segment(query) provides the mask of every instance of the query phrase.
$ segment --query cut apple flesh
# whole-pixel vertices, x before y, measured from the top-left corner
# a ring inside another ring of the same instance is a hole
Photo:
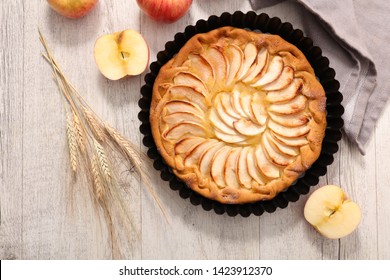
[[[94,56],[96,64],[103,75],[107,78],[113,80],[118,80],[128,75],[131,76],[141,74],[147,67],[149,60],[149,48],[144,38],[136,30],[124,30],[124,31],[102,36],[96,40],[94,48]]]
[[[204,95],[205,97],[208,95],[208,91],[206,87],[202,81],[197,76],[192,73],[186,72],[180,72],[174,77],[173,81],[175,85],[180,85],[192,87],[197,91]]]
[[[206,135],[204,127],[194,122],[186,121],[174,125],[169,129],[163,133],[163,137],[170,140],[180,139],[183,135],[187,134],[191,134],[196,136],[205,137]]]
[[[189,112],[174,112],[176,113],[169,114],[164,116],[163,119],[167,124],[171,125],[185,121],[195,122],[201,124],[203,123],[203,119],[201,118],[197,115],[193,113]]]
[[[256,164],[259,169],[266,177],[271,178],[278,178],[280,173],[279,168],[274,165],[270,162],[266,156],[264,151],[261,146],[262,145],[258,145],[255,151]]]
[[[190,102],[182,100],[174,100],[166,103],[166,108],[167,112],[171,114],[175,113],[184,112],[189,112],[199,116],[202,118],[203,118],[203,111],[197,106],[196,106]]]
[[[185,138],[179,141],[175,146],[175,153],[178,154],[183,154],[187,155],[197,146],[206,141],[204,138],[198,137],[188,137],[190,138]]]
[[[305,112],[302,112],[295,115],[281,115],[271,112],[268,113],[272,120],[278,123],[288,127],[294,127],[301,126],[305,124],[309,121],[309,118]]]
[[[223,108],[226,112],[226,113],[235,118],[241,118],[240,114],[236,112],[236,111],[232,106],[232,99],[230,94],[226,93],[222,93],[221,96],[221,101]]]
[[[288,102],[289,103],[277,104],[273,104],[268,108],[270,112],[274,112],[287,115],[288,114],[295,114],[305,109],[306,105],[306,97],[305,97],[301,94],[296,97]]]
[[[249,70],[247,75],[243,78],[243,82],[248,83],[248,82],[252,82],[252,80],[262,72],[265,67],[266,66],[269,55],[268,56],[268,51],[266,48],[262,48],[264,49],[261,49],[257,56],[256,61],[256,63],[252,65],[251,69]]]
[[[199,169],[203,176],[206,178],[210,176],[210,172],[212,163],[212,159],[217,151],[221,149],[224,145],[222,142],[218,142],[220,143],[216,143],[214,146],[210,147],[206,150],[203,153],[200,157],[199,164]]]
[[[283,67],[284,66],[283,59],[279,56],[275,56],[270,62],[269,66],[267,70],[263,75],[263,76],[258,79],[254,82],[252,84],[253,87],[261,87],[276,80],[282,73]]]
[[[207,108],[207,103],[204,95],[200,92],[193,88],[188,86],[176,85],[171,87],[170,87],[168,91],[171,95],[171,99],[185,100],[191,103],[195,104],[204,112]]]
[[[240,80],[247,75],[249,69],[255,61],[257,56],[258,51],[255,45],[251,43],[249,43],[245,46],[244,51],[244,57],[242,67],[240,73],[239,77],[238,75],[238,80]]]
[[[214,46],[216,47],[211,47],[204,52],[203,56],[210,64],[213,69],[213,71],[215,75],[215,81],[222,82],[226,80],[228,66],[224,56],[220,51],[218,46]]]
[[[226,185],[230,187],[239,188],[239,184],[236,171],[237,167],[237,161],[242,149],[240,148],[234,148],[236,149],[232,149],[226,160],[224,171],[224,174]]]
[[[217,141],[212,139],[204,142],[197,146],[185,157],[184,161],[184,165],[187,166],[196,166],[199,161],[201,155],[206,151],[217,143]]]
[[[223,188],[227,185],[226,184],[224,177],[224,172],[226,160],[229,155],[231,148],[227,146],[225,146],[216,153],[213,158],[211,162],[211,175],[214,181],[218,186],[218,187]]]
[[[234,45],[229,45],[229,47],[224,50],[224,55],[226,56],[229,63],[229,70],[226,83],[229,84],[233,82],[236,76],[239,72],[243,63],[243,56],[244,56],[243,52],[238,46]]]
[[[237,174],[239,182],[242,186],[249,189],[251,186],[252,177],[250,175],[248,171],[247,165],[247,161],[248,153],[250,149],[249,147],[244,147],[241,152],[239,156],[237,167]]]
[[[293,138],[298,137],[305,135],[310,131],[310,127],[303,125],[305,126],[295,127],[285,127],[269,119],[268,126],[271,130],[277,134],[282,136],[287,137]]]
[[[337,239],[348,235],[356,229],[361,220],[361,211],[358,205],[354,202],[346,198],[345,193],[337,186],[330,185],[319,188],[311,194],[304,207],[304,218],[324,236],[331,239]]]
[[[214,74],[213,69],[209,62],[201,56],[199,55],[190,55],[189,58],[191,62],[191,67],[190,72],[194,72],[199,78],[207,84],[213,84],[214,82]]]
[[[284,89],[280,91],[271,91],[267,93],[266,100],[272,104],[273,103],[284,102],[293,99],[298,93],[299,89],[302,85],[302,81],[299,79],[300,80],[295,79],[289,86]]]
[[[256,167],[256,160],[255,151],[256,150],[252,149],[248,152],[247,157],[247,166],[248,172],[250,175],[258,184],[263,185],[264,183],[264,181],[261,175]]]
[[[274,91],[283,89],[287,87],[293,81],[294,75],[294,70],[290,67],[287,66],[286,68],[285,66],[280,76],[274,81],[273,82],[266,85],[261,88],[265,91]]]
[[[268,137],[266,136],[268,135],[263,135],[262,140],[263,138],[263,144],[264,150],[267,154],[269,159],[271,159],[271,161],[277,165],[282,166],[286,166],[294,160],[292,157],[285,156],[276,149],[274,147],[270,142]]]
[[[241,120],[236,121],[233,123],[234,127],[240,134],[248,136],[252,136],[257,135],[261,133],[265,130],[265,126],[260,126],[253,123],[252,121],[244,119],[239,119]]]

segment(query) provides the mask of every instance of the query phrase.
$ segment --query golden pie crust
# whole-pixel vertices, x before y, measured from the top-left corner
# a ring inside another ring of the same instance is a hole
[[[161,68],[154,83],[150,114],[150,120],[154,141],[166,164],[170,166],[177,177],[183,181],[192,189],[205,197],[227,204],[239,204],[271,199],[288,187],[316,161],[320,153],[326,125],[326,99],[324,90],[316,78],[313,69],[301,51],[277,35],[263,34],[232,27],[224,27],[206,33],[193,36],[170,61]]]

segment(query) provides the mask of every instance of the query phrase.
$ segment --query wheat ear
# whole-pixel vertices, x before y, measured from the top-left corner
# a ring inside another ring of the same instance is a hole
[[[87,123],[90,129],[97,140],[101,142],[104,142],[106,138],[106,135],[104,131],[101,126],[100,122],[96,117],[90,110],[83,106],[83,113]]]
[[[99,168],[99,163],[97,158],[96,155],[93,155],[91,162],[91,167],[93,178],[93,188],[96,198],[96,199],[98,202],[102,202],[105,193],[104,190],[104,186],[102,181],[101,174]]]
[[[109,164],[106,153],[103,147],[95,140],[94,141],[94,145],[96,154],[99,164],[100,170],[104,177],[104,178],[108,184],[109,183],[111,182],[112,176],[110,169]]]
[[[76,139],[78,146],[82,154],[83,153],[84,153],[86,149],[85,142],[84,131],[83,133],[82,125],[80,119],[77,114],[73,111],[73,123],[75,131]]]
[[[77,150],[77,143],[73,121],[69,114],[67,112],[67,118],[66,116],[67,122],[67,126],[66,130],[67,134],[68,142],[70,157],[70,162],[71,168],[73,172],[76,172],[78,167]]]

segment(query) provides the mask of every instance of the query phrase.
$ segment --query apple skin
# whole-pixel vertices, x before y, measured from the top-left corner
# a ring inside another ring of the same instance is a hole
[[[185,15],[192,3],[192,0],[137,0],[137,2],[142,11],[154,20],[169,23],[176,21],[180,18]]]
[[[99,0],[47,0],[49,6],[59,14],[68,18],[75,19],[80,18],[84,16],[88,13],[94,8],[98,1]]]

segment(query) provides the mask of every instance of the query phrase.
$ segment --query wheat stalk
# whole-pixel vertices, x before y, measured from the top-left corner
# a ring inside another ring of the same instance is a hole
[[[159,200],[154,192],[143,168],[143,159],[148,158],[129,141],[119,133],[112,127],[105,123],[98,117],[76,89],[67,79],[54,58],[41,33],[39,32],[41,41],[46,51],[42,55],[51,66],[53,72],[54,78],[63,97],[67,123],[66,130],[68,141],[70,156],[70,165],[71,169],[75,174],[79,167],[79,162],[82,164],[81,169],[86,171],[85,175],[90,185],[91,194],[104,214],[106,223],[110,233],[112,246],[116,243],[114,233],[113,217],[122,219],[121,223],[126,220],[129,216],[124,206],[125,204],[121,196],[115,169],[111,169],[111,163],[115,163],[116,153],[120,153],[124,158],[132,164],[137,172],[145,183],[166,219],[167,220],[164,210]]]
[[[67,118],[66,116],[67,124],[66,131],[68,142],[70,158],[71,171],[76,172],[78,167],[77,150],[77,145],[75,131],[72,119],[71,118],[67,112]]]

